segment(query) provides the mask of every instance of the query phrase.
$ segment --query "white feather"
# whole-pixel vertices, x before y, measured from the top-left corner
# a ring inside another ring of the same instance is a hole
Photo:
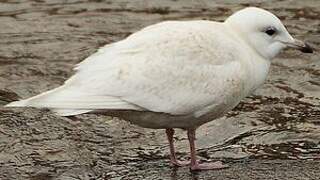
[[[269,58],[274,56],[283,46],[275,45],[258,30],[263,26],[268,25],[274,21],[275,26],[280,26],[276,17],[254,7],[239,14],[246,14],[249,10],[248,16],[257,10],[257,20],[267,18],[267,23],[258,23],[256,28],[255,23],[237,20],[238,15],[233,15],[224,23],[205,21],[170,21],[157,24],[147,27],[123,40],[103,47],[75,67],[76,73],[59,88],[52,90],[26,100],[11,103],[7,106],[26,106],[51,108],[61,115],[74,115],[102,109],[127,110],[143,111],[141,115],[136,114],[128,118],[140,125],[153,128],[170,127],[170,119],[168,115],[179,115],[174,117],[176,122],[171,126],[180,127],[197,126],[219,116],[236,105],[243,98],[263,83],[267,75],[270,63]],[[193,118],[202,118],[202,120],[189,122]],[[283,26],[277,28],[286,31]],[[157,112],[167,114],[163,115],[156,114]],[[157,123],[151,119],[157,119]]]
[[[14,102],[6,105],[6,107],[29,107],[46,108],[50,108],[62,116],[67,116],[85,113],[95,110],[102,109],[123,109],[142,110],[142,108],[124,101],[117,97],[109,96],[101,96],[93,94],[86,93],[81,91],[77,91],[74,87],[69,87],[66,85],[60,87],[46,92],[28,99]]]
[[[61,116],[71,116],[87,113],[93,111],[91,110],[87,110],[71,109],[52,109],[52,111],[53,111],[57,114]]]
[[[191,22],[164,22],[144,29],[130,36],[124,40],[100,49],[98,52],[81,63],[76,67],[77,73],[73,77],[68,80],[66,84],[77,87],[79,91],[89,92],[96,95],[106,95],[120,97],[121,99],[148,110],[158,112],[163,112],[176,115],[192,113],[208,105],[224,101],[224,96],[229,96],[240,91],[233,89],[244,87],[244,74],[239,74],[241,66],[241,62],[249,58],[245,51],[245,47],[239,47],[235,45],[241,41],[236,38],[231,38],[233,35],[223,24],[205,21],[193,21]],[[247,91],[241,91],[240,97],[245,95]],[[241,57],[236,60],[235,57]]]

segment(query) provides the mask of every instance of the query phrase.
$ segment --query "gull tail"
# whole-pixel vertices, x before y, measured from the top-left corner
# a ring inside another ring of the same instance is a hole
[[[55,92],[57,92],[63,87],[59,87],[59,88],[54,89],[43,93],[33,97],[23,100],[15,101],[10,103],[4,106],[7,107],[33,107],[42,108],[46,107],[44,103],[45,103],[45,99],[47,99],[51,94],[55,94]]]
[[[78,89],[62,86],[57,88],[43,93],[28,99],[12,102],[6,105],[5,107],[29,107],[44,108],[48,108],[52,110],[56,113],[61,116],[69,116],[81,114],[86,113],[97,110],[102,110],[115,109],[119,110],[124,109],[139,110],[143,110],[142,108],[133,104],[123,100],[118,97],[90,94],[91,93],[82,92]]]
[[[18,101],[15,101],[8,104],[3,107],[23,107],[27,106],[28,102],[27,104],[27,100],[22,100]]]

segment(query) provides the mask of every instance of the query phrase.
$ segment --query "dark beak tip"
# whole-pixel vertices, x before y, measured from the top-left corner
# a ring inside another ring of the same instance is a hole
[[[313,53],[313,49],[309,44],[305,43],[305,44],[300,50],[301,52],[306,53]]]

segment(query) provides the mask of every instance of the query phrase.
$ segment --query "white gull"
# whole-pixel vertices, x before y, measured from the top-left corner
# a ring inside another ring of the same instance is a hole
[[[133,34],[121,41],[104,46],[75,67],[76,73],[61,86],[28,99],[10,103],[7,107],[27,107],[47,108],[51,109],[61,116],[72,116],[85,113],[102,113],[121,118],[143,127],[158,129],[166,129],[170,147],[170,158],[173,165],[185,165],[176,159],[173,142],[174,128],[181,128],[187,130],[191,153],[191,169],[194,170],[226,168],[221,162],[206,164],[197,163],[194,142],[196,129],[203,124],[220,117],[235,106],[264,82],[268,73],[271,59],[287,46],[299,49],[303,52],[312,52],[311,48],[306,44],[292,37],[277,17],[266,10],[251,7],[238,11],[232,15],[223,23],[203,20],[195,21],[168,21],[149,26]]]

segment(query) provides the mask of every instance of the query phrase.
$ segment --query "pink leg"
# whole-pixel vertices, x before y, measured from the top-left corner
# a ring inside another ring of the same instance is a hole
[[[199,164],[199,163],[196,158],[196,154],[195,143],[195,129],[189,129],[187,133],[188,133],[188,137],[190,145],[191,161],[191,170],[196,170],[194,171],[200,170],[204,170],[221,169],[229,167],[227,165],[223,165],[221,161],[213,162],[215,163],[207,163]]]
[[[170,148],[170,160],[172,165],[177,166],[182,166],[189,165],[189,162],[182,162],[177,160],[175,152],[174,143],[173,134],[174,136],[174,129],[170,128],[171,129],[166,129],[166,132]]]

